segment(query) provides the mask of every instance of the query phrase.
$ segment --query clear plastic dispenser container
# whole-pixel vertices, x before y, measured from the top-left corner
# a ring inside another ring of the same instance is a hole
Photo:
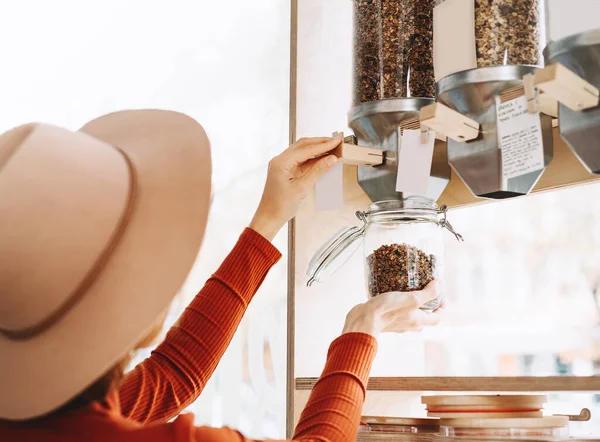
[[[546,42],[546,17],[544,0],[436,0],[434,12],[434,60],[436,77],[438,81],[445,76],[465,70],[491,66],[510,65],[543,66],[543,52]]]
[[[363,253],[367,294],[371,297],[383,295],[389,292],[408,292],[422,290],[432,281],[443,277],[444,265],[444,251],[442,229],[448,229],[458,240],[462,240],[461,236],[454,231],[447,219],[445,205],[440,208],[433,201],[420,197],[409,197],[402,200],[377,202],[370,205],[367,211],[357,211],[357,217],[364,223],[361,228],[355,226],[344,229],[337,234],[316,253],[310,263],[308,273],[309,278],[308,285],[322,281],[342,267],[345,262],[363,245]],[[430,311],[437,309],[443,301],[443,293],[438,298],[421,307],[423,310]]]
[[[433,68],[433,12],[434,0],[354,0],[354,105],[385,99],[410,97],[433,98],[435,93],[435,82]]]

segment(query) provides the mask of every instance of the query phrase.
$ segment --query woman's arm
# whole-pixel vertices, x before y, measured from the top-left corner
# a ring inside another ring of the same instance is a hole
[[[139,422],[165,421],[176,415],[197,399],[216,368],[231,340],[250,302],[270,269],[280,258],[280,254],[263,236],[248,228],[241,236],[237,244],[218,270],[207,282],[168,333],[163,343],[158,346],[149,357],[127,374],[119,391],[120,404],[123,415]]]
[[[280,258],[280,254],[269,242],[276,234],[296,213],[302,201],[318,179],[335,163],[335,157],[322,155],[336,147],[340,141],[329,138],[301,139],[270,162],[266,185],[261,202],[249,228],[244,232],[237,244],[219,269],[205,285],[166,336],[165,341],[152,352],[151,356],[126,375],[119,391],[119,401],[123,415],[142,423],[168,420],[182,411],[198,397],[216,368],[231,340],[251,300],[260,286],[269,270]]]
[[[356,307],[348,314],[343,334],[331,344],[324,370],[314,388],[297,424],[293,441],[310,442],[355,442],[365,397],[367,381],[376,352],[377,342],[375,337],[381,332],[394,332],[401,333],[420,329],[424,326],[433,325],[439,321],[439,314],[420,311],[419,307],[438,297],[438,284],[430,284],[424,291],[409,293],[391,293],[382,295]],[[250,442],[238,432],[228,429],[196,428],[194,442],[209,440],[224,442]]]
[[[365,395],[367,379],[376,353],[377,341],[373,336],[361,333],[348,333],[335,340],[330,347],[324,371],[314,388],[297,426],[293,440],[307,442],[311,441],[332,442],[342,441],[346,442],[355,441]],[[238,432],[230,429],[218,429],[203,427],[195,429],[194,442],[209,440],[217,442],[251,442]]]

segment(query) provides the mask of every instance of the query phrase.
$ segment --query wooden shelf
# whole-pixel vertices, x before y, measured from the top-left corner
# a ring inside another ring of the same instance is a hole
[[[367,388],[368,390],[391,391],[444,391],[451,392],[468,391],[491,392],[532,392],[536,391],[545,392],[558,391],[562,392],[573,391],[591,392],[600,390],[600,376],[584,377],[567,376],[563,377],[374,377],[370,379]],[[312,390],[318,378],[297,378],[295,382],[296,390]]]
[[[434,434],[408,434],[376,433],[363,432],[358,434],[356,441],[359,442],[390,442],[394,441],[403,442],[432,442],[435,440],[440,440],[441,437]]]
[[[359,433],[356,440],[358,442],[390,442],[394,441],[403,442],[463,442],[474,441],[481,442],[483,438],[459,437],[451,437],[441,436],[434,434],[401,434],[379,433],[370,433]],[[579,438],[553,438],[555,439],[532,437],[526,438],[512,439],[502,438],[485,438],[485,442],[505,442],[508,440],[515,442],[523,441],[534,442],[600,442],[600,439],[594,438],[587,439]]]

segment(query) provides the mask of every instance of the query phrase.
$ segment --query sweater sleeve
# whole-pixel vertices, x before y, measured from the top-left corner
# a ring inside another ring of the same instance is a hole
[[[357,333],[350,333],[343,335],[331,344],[324,371],[313,390],[296,428],[293,441],[310,442],[352,442],[356,440],[361,414],[366,392],[366,385],[371,367],[376,353],[377,342],[371,335]],[[219,442],[252,442],[236,431],[224,428],[219,429],[202,427],[195,429],[193,441],[198,442],[209,440]]]
[[[370,335],[359,333],[349,333],[341,336],[331,344],[326,364],[321,376],[314,387],[297,424],[293,439],[299,441],[346,442],[354,441],[357,435],[362,409],[366,394],[366,387],[372,365],[377,349],[377,341]]]
[[[151,356],[137,366],[126,375],[119,391],[119,400],[122,415],[142,423],[167,421],[178,414],[198,398],[228,346],[250,302],[272,266],[280,259],[281,255],[270,242],[251,229],[246,229],[236,245],[218,270],[207,282],[168,333],[164,341],[152,352]]]

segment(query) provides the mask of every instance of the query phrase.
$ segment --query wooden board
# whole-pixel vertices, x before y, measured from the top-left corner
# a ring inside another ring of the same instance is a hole
[[[535,187],[533,193],[549,191],[567,187],[597,182],[600,180],[600,176],[591,174],[584,167],[575,156],[560,135],[557,128],[553,129],[554,139],[554,155],[553,159]],[[451,208],[455,208],[490,202],[490,200],[482,199],[474,196],[458,176],[453,171],[451,181],[443,193],[438,201],[439,206],[444,204]]]
[[[455,392],[464,391],[493,392],[519,392],[582,391],[589,392],[600,391],[600,376],[582,377],[567,376],[563,377],[547,377],[409,377],[405,378],[393,377],[375,377],[370,379],[367,388],[369,390],[398,391],[451,391]],[[311,390],[316,382],[317,378],[296,378],[296,390]]]
[[[375,433],[363,432],[358,434],[357,439],[358,442],[386,442],[390,441],[407,442],[430,442],[443,439],[440,436],[429,434],[404,434],[382,433]],[[444,437],[443,440],[447,440]]]
[[[420,401],[427,406],[428,410],[455,410],[459,408],[466,411],[485,409],[510,408],[518,408],[527,409],[532,407],[538,410],[542,408],[547,399],[546,395],[436,395],[434,396],[423,396]]]
[[[295,327],[295,242],[295,220],[291,220],[288,226],[288,240],[287,305],[287,332],[286,341],[287,345],[286,364],[286,401],[287,405],[286,420],[286,439],[292,439],[294,429],[294,405],[295,401],[294,376],[295,337],[293,331]],[[290,23],[290,82],[289,91],[290,95],[289,110],[289,141],[290,145],[296,141],[297,111],[297,86],[298,56],[298,0],[291,0]]]
[[[570,420],[565,416],[547,416],[538,418],[521,418],[499,419],[492,418],[474,419],[469,418],[457,419],[440,419],[440,426],[445,426],[464,429],[466,428],[473,429],[536,429],[559,428],[564,428],[568,426]]]
[[[384,416],[363,416],[361,420],[368,424],[411,426],[432,426],[439,427],[439,420],[431,418],[419,418]]]
[[[390,442],[394,441],[401,442],[465,442],[474,441],[481,442],[482,438],[456,437],[452,437],[427,434],[397,434],[375,433],[363,432],[365,433],[359,433],[356,440],[359,442]],[[594,438],[560,438],[556,439],[540,438],[530,438],[486,438],[485,442],[505,442],[509,440],[512,442],[595,442],[600,442],[600,439]]]
[[[537,418],[543,416],[543,411],[534,411],[530,412],[462,412],[458,413],[446,412],[427,412],[428,417],[448,419],[455,419],[466,418],[473,419],[496,418]]]

